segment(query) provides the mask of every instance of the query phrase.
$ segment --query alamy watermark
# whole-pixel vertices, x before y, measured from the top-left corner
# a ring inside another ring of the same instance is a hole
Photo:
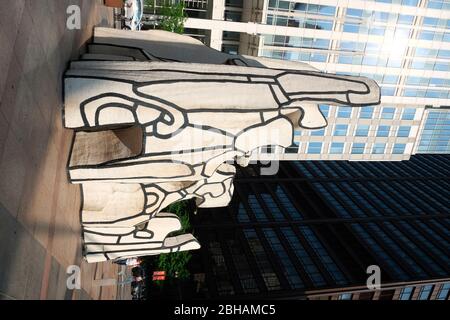
[[[366,281],[366,285],[369,290],[379,290],[381,287],[381,270],[379,266],[377,265],[371,265],[367,267],[366,272],[369,276]]]
[[[66,12],[68,16],[66,22],[66,26],[68,30],[80,30],[81,28],[81,10],[79,6],[77,5],[70,5],[69,7],[68,5]]]
[[[79,266],[75,265],[71,265],[67,268],[66,272],[68,275],[66,282],[67,289],[72,290],[80,290],[81,288],[81,270]]]
[[[233,136],[232,134],[225,134],[222,130],[204,125],[192,125],[188,135],[180,135],[178,130],[170,133],[171,145],[172,150],[170,154],[173,160],[189,159],[195,163],[204,163],[207,167],[210,160],[212,165],[222,162],[229,162],[234,160],[238,165],[246,167],[249,164],[261,164],[260,169],[260,175],[266,176],[278,174],[279,168],[279,162],[277,158],[277,154],[271,153],[263,153],[264,147],[271,146],[271,150],[274,149],[272,145],[274,141],[278,141],[281,134],[280,130],[262,131],[255,135],[242,132]]]

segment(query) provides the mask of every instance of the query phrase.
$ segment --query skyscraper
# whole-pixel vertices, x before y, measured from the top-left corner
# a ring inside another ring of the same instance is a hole
[[[396,299],[411,300],[448,299],[450,286],[450,209],[449,205],[450,175],[450,157],[446,155],[417,155],[405,162],[294,161],[282,162],[281,169],[276,176],[259,176],[252,167],[241,169],[235,183],[235,195],[229,207],[218,209],[200,209],[192,222],[195,234],[203,246],[194,255],[191,271],[197,281],[188,294],[193,297],[227,298],[360,299]],[[381,272],[381,290],[369,290],[366,283],[372,269],[378,267]]]
[[[295,132],[294,144],[285,150],[273,145],[259,150],[270,159],[299,160],[317,160],[281,162],[278,174],[274,176],[259,176],[253,167],[241,169],[235,184],[235,195],[230,207],[218,209],[201,209],[192,221],[195,235],[203,245],[191,262],[193,282],[182,291],[190,297],[227,298],[360,299],[449,300],[450,282],[450,205],[450,156],[441,154],[450,152],[450,40],[450,1],[426,0],[317,0],[295,1],[265,0],[209,0],[202,19],[191,15],[185,25],[188,34],[194,35],[213,48],[227,52],[306,62],[325,72],[367,76],[376,80],[382,88],[382,105],[357,109],[321,105],[320,109],[327,118],[329,126],[323,130]],[[381,269],[381,290],[369,290],[366,283],[372,265]],[[379,160],[408,160],[403,163]],[[326,161],[322,160],[357,160],[353,161]]]
[[[450,149],[450,89],[450,0],[357,0],[347,1],[325,0],[288,1],[276,0],[208,0],[206,18],[189,18],[185,25],[191,33],[204,33],[203,41],[213,48],[227,52],[306,62],[325,72],[367,76],[377,80],[382,89],[382,105],[355,110],[344,107],[321,106],[324,114],[328,115],[329,125],[326,129],[315,131],[297,131],[294,144],[286,150],[276,147],[259,150],[264,153],[272,153],[267,158],[318,160],[407,160],[414,153],[448,153]],[[436,112],[440,113],[438,127],[425,123],[435,121]]]

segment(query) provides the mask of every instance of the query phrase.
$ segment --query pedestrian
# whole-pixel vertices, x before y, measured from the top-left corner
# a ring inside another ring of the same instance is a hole
[[[114,263],[121,265],[130,266],[134,267],[140,265],[141,261],[141,259],[137,257],[133,257],[133,258],[122,259],[114,261]]]

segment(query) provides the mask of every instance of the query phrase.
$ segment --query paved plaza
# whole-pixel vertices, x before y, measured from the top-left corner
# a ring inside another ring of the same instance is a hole
[[[102,0],[3,0],[0,10],[0,209],[0,299],[127,299],[130,291],[115,286],[101,287],[93,285],[95,279],[117,278],[118,267],[110,263],[88,264],[82,259],[79,212],[80,208],[80,188],[67,182],[66,165],[73,131],[62,128],[62,77],[71,59],[76,59],[85,44],[91,37],[94,26],[113,26],[113,10],[104,6]],[[70,31],[66,29],[67,7],[73,3],[81,7],[82,29]],[[68,290],[66,286],[66,270],[69,265],[81,265],[81,290]]]

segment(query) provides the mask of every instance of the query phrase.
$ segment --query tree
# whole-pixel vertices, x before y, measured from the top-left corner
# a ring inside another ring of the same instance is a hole
[[[167,277],[172,279],[176,278],[181,279],[187,279],[190,275],[189,271],[187,266],[192,256],[189,251],[184,251],[180,252],[176,252],[164,254],[160,254],[156,263],[158,270],[162,270],[166,271]],[[171,205],[162,211],[165,212],[169,212],[177,214],[180,219],[182,227],[179,231],[173,233],[169,236],[174,236],[188,232],[191,228],[189,217],[189,210],[187,201],[182,201]]]
[[[144,0],[144,13],[159,17],[158,18],[158,24],[159,28],[167,31],[179,33],[183,33],[184,29],[184,24],[187,18],[185,11],[184,1],[180,0]]]
[[[160,254],[158,261],[158,270],[162,270],[166,271],[167,277],[172,279],[176,278],[181,279],[185,279],[189,278],[190,274],[189,270],[188,270],[187,266],[192,256],[188,251],[184,251],[180,252],[176,252],[168,254]]]
[[[184,2],[180,1],[174,4],[172,3],[168,4],[164,1],[161,9],[161,13],[162,17],[160,23],[161,29],[168,31],[177,33],[182,34],[184,31],[184,24],[187,19],[184,9]]]

